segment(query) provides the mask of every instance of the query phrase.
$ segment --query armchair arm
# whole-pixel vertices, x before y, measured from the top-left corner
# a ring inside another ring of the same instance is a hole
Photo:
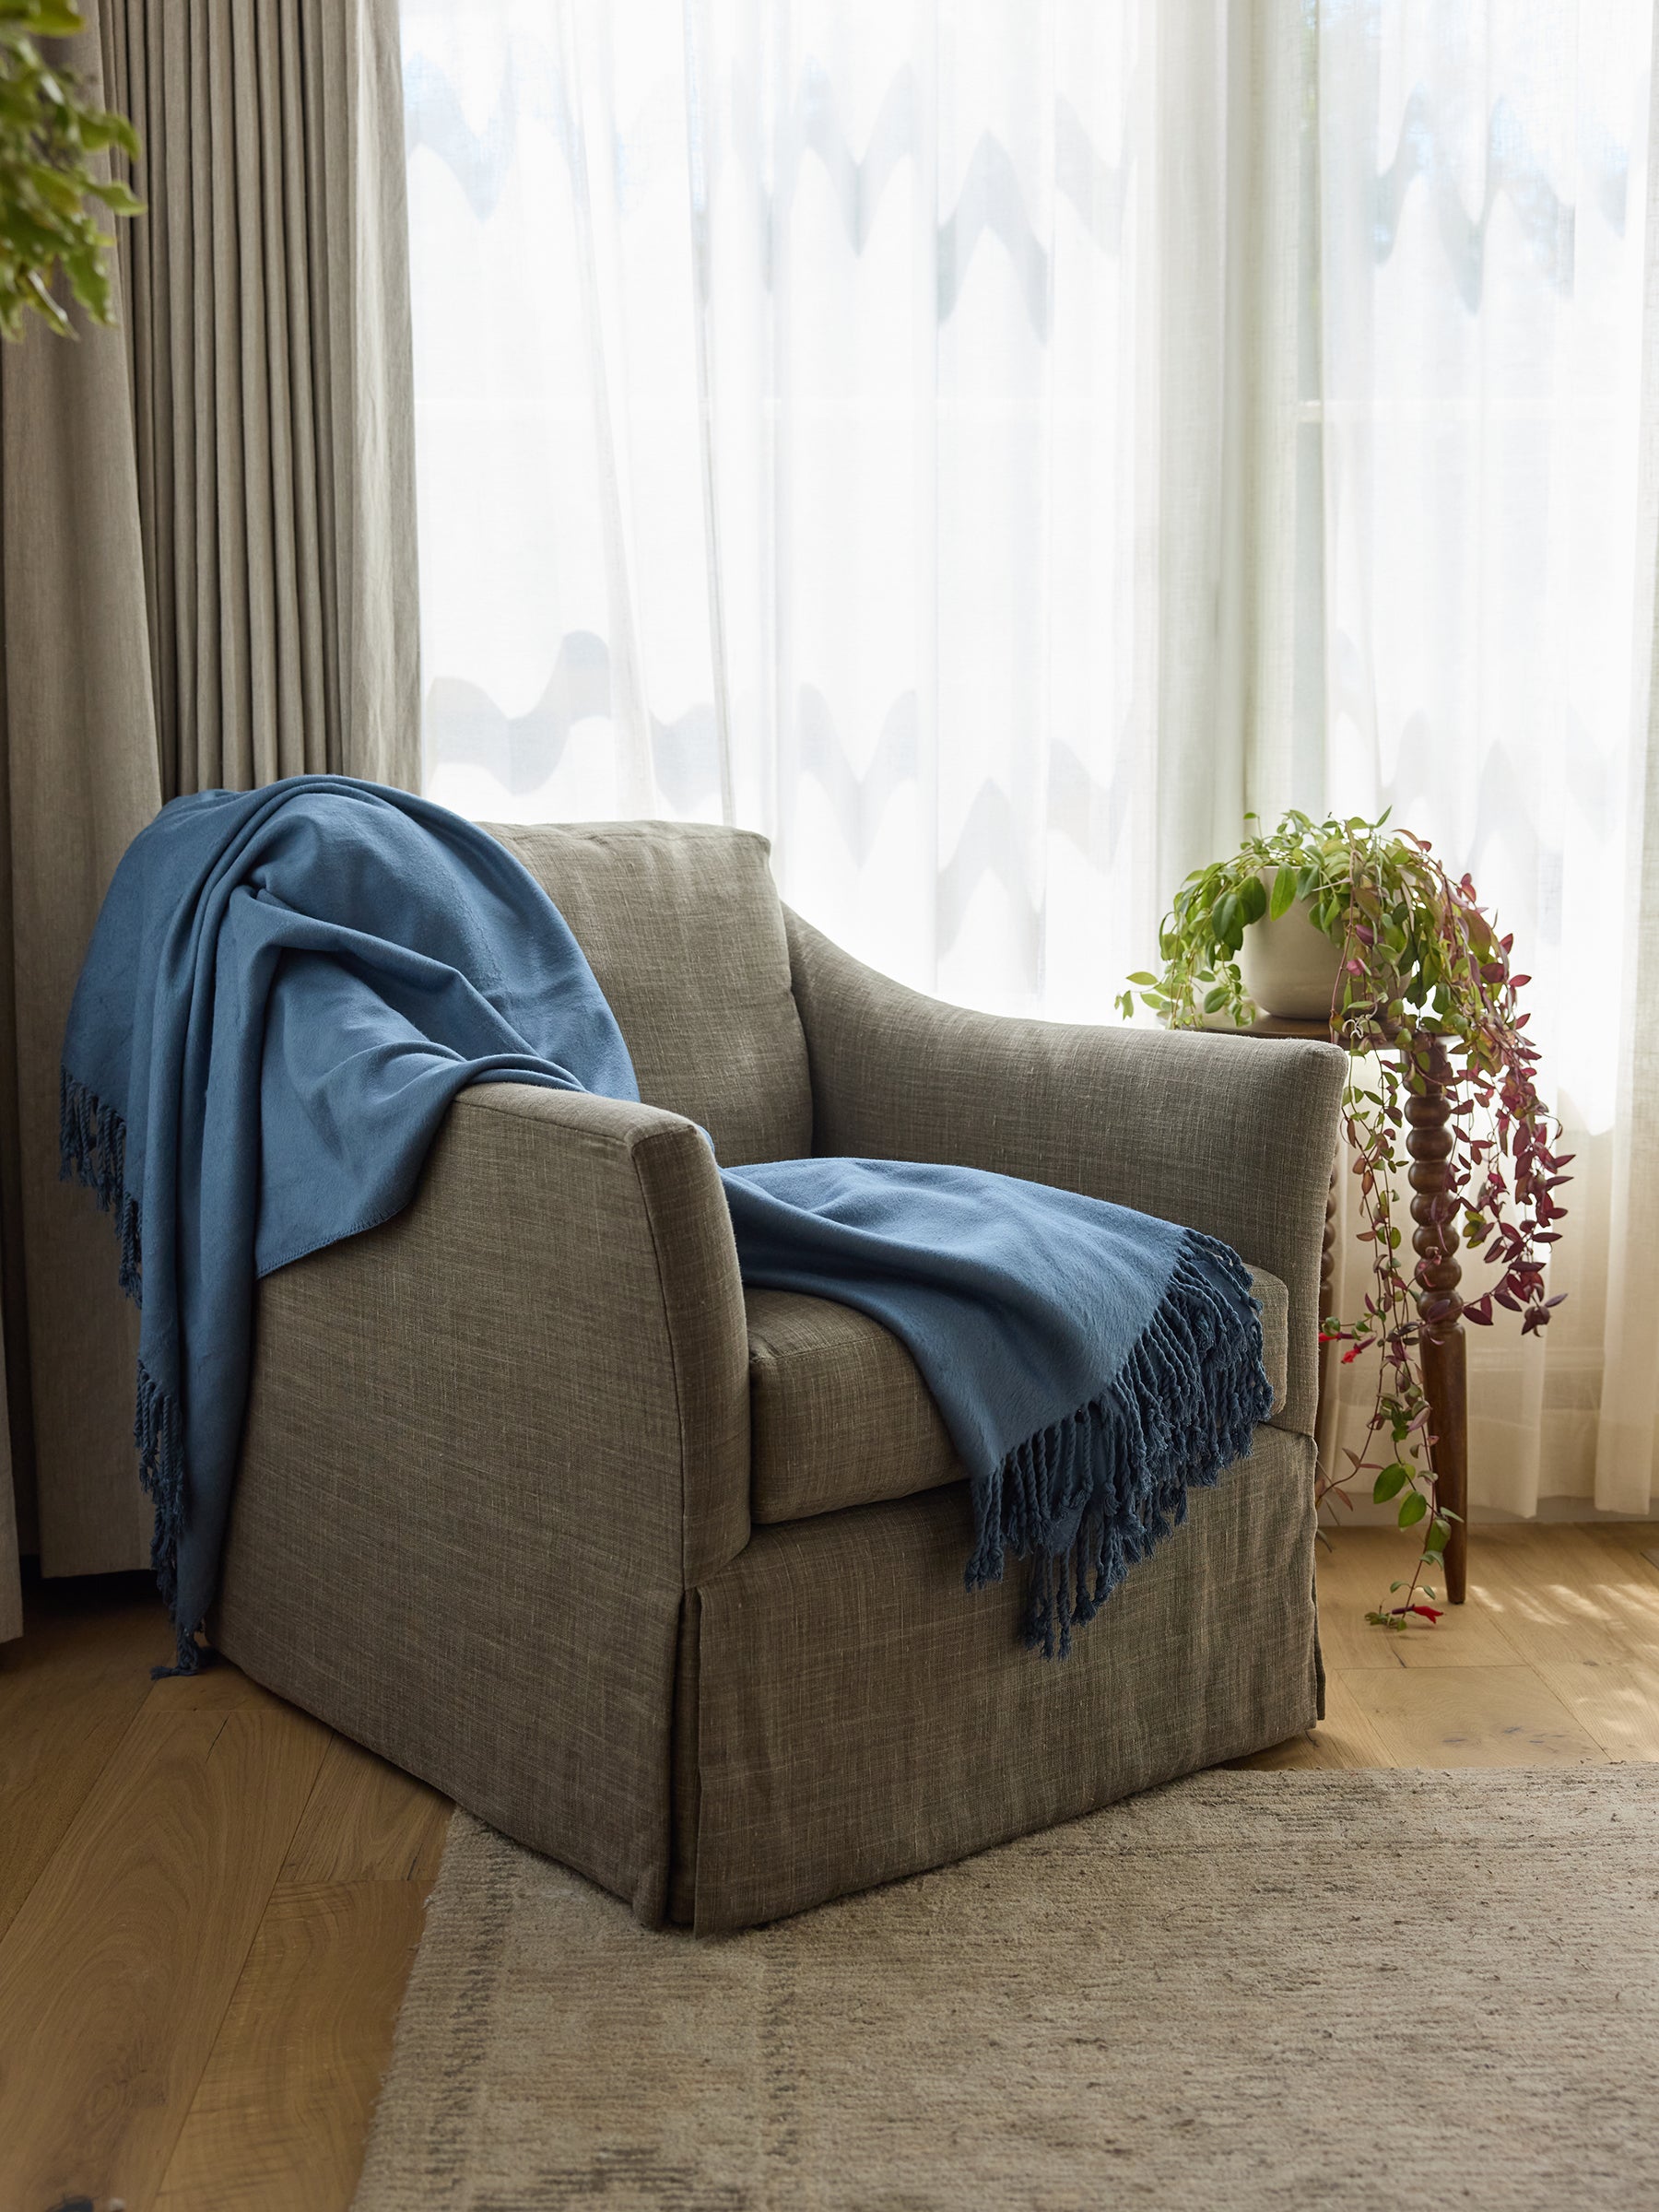
[[[1345,1061],[1337,1048],[1317,1042],[1267,1041],[1221,1033],[1075,1026],[982,1015],[937,1002],[879,976],[791,912],[788,921],[794,987],[807,1043],[813,1092],[815,1150],[822,1154],[916,1159],[991,1169],[1109,1200],[1211,1233],[1284,1282],[1289,1296],[1288,1372],[1281,1424],[1312,1432],[1318,1401],[1317,1340],[1320,1262]]]
[[[450,1793],[518,1838],[559,1856],[660,1918],[668,1873],[670,1729],[683,1593],[735,1556],[748,1539],[747,1341],[732,1229],[712,1155],[691,1122],[650,1107],[505,1083],[465,1090],[453,1104],[411,1206],[387,1224],[290,1265],[260,1286],[253,1383],[214,1637],[246,1672]]]

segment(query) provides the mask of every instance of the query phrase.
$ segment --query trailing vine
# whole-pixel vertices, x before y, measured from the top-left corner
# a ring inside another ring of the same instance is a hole
[[[1453,1145],[1443,1194],[1430,1202],[1425,1229],[1464,1248],[1491,1273],[1486,1288],[1462,1309],[1465,1321],[1490,1326],[1495,1306],[1519,1315],[1523,1335],[1545,1327],[1565,1294],[1547,1294],[1547,1262],[1567,1209],[1559,1195],[1573,1155],[1556,1151],[1560,1127],[1538,1093],[1537,1058],[1517,995],[1531,979],[1512,970],[1512,935],[1499,935],[1466,873],[1454,882],[1423,839],[1359,818],[1318,822],[1293,809],[1272,832],[1250,831],[1236,854],[1190,875],[1160,927],[1161,973],[1135,973],[1117,1005],[1127,1018],[1137,997],[1173,1028],[1229,1021],[1242,1029],[1257,1018],[1238,963],[1245,929],[1265,917],[1282,918],[1298,903],[1341,954],[1330,1012],[1330,1034],[1349,1054],[1342,1118],[1373,1278],[1356,1320],[1324,1319],[1321,1342],[1342,1343],[1344,1364],[1377,1353],[1376,1384],[1363,1452],[1346,1451],[1347,1471],[1321,1470],[1320,1501],[1353,1507],[1350,1486],[1370,1476],[1375,1502],[1397,1500],[1401,1528],[1425,1527],[1415,1570],[1367,1619],[1393,1629],[1440,1618],[1426,1574],[1438,1573],[1453,1518],[1437,1497],[1421,1356],[1423,1325],[1398,1213],[1406,1202],[1407,1100],[1423,1092],[1432,1041],[1444,1044]]]

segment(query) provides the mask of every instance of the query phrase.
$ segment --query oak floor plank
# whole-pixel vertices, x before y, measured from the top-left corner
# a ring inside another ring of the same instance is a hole
[[[26,1635],[0,1646],[0,1937],[6,1932],[151,1690],[148,1669],[168,1656],[171,1640],[163,1610],[151,1589],[133,1592],[124,1576],[115,1589],[30,1589],[26,1598]]]
[[[1576,1721],[1612,1759],[1659,1761],[1659,1662],[1631,1658],[1610,1664],[1597,1659],[1540,1660],[1536,1671]]]
[[[1336,1673],[1414,1666],[1485,1666],[1512,1665],[1518,1656],[1498,1618],[1478,1605],[1446,1606],[1442,1579],[1425,1572],[1425,1582],[1441,1594],[1423,1601],[1441,1608],[1441,1619],[1432,1623],[1417,1617],[1402,1630],[1369,1625],[1365,1615],[1403,1600],[1404,1591],[1391,1597],[1389,1585],[1397,1579],[1407,1584],[1422,1547],[1409,1534],[1386,1529],[1340,1528],[1319,1548],[1317,1569],[1321,1646],[1328,1668]]]
[[[1659,1622],[1649,1610],[1655,1594],[1659,1594],[1659,1527],[1650,1524],[1608,1524],[1591,1525],[1585,1531],[1595,1546],[1619,1562],[1621,1590],[1626,1601],[1625,1633],[1647,1655],[1659,1661]]]
[[[28,2022],[28,2034],[0,2037],[0,2203],[29,2212],[76,2195],[147,2206],[161,2180],[322,1760],[328,1732],[301,1713],[179,1709],[160,1684],[147,1698],[0,1943],[0,2023]]]
[[[1389,1766],[1434,1768],[1557,1766],[1604,1762],[1607,1755],[1533,1666],[1518,1664],[1503,1666],[1452,1666],[1363,1670],[1346,1676],[1346,1683],[1379,1741]]]
[[[429,1878],[402,1880],[280,1885],[274,1890],[154,2204],[159,2212],[346,2212],[356,2185],[406,1976],[420,1932]]]
[[[1518,1656],[1533,1665],[1589,1662],[1613,1666],[1632,1656],[1659,1655],[1659,1580],[1638,1557],[1598,1541],[1596,1530],[1571,1524],[1518,1525],[1479,1530],[1470,1547],[1470,1601],[1495,1618]]]
[[[452,1806],[439,1793],[338,1734],[328,1746],[313,1793],[294,1837],[280,1879],[286,1884],[411,1881],[429,1888],[441,1860]]]
[[[234,1711],[281,1713],[296,1710],[242,1673],[238,1667],[217,1658],[194,1676],[169,1677],[157,1686],[157,1696],[165,1698],[170,1710],[227,1712]]]
[[[1272,1771],[1323,1769],[1361,1770],[1387,1766],[1390,1760],[1370,1720],[1344,1676],[1327,1672],[1324,1718],[1310,1732],[1230,1764],[1245,1770]]]
[[[1583,1524],[1597,1542],[1629,1552],[1642,1559],[1659,1574],[1659,1523],[1637,1521],[1633,1522],[1606,1521]]]

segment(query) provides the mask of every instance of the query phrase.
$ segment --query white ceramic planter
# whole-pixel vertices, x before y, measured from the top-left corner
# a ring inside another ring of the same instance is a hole
[[[1261,1012],[1287,1019],[1319,1020],[1328,1018],[1340,969],[1342,951],[1311,921],[1306,905],[1300,900],[1277,921],[1266,916],[1244,929],[1239,960],[1245,991]],[[1272,874],[1264,871],[1264,881],[1271,891]]]

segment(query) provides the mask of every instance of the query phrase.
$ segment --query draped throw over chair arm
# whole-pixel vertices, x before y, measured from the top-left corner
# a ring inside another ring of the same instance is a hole
[[[667,1874],[671,1706],[683,1590],[727,1564],[748,1542],[748,1351],[735,1249],[712,1155],[694,1123],[656,1108],[523,1086],[488,1084],[459,1095],[410,1206],[388,1224],[283,1268],[262,1285],[253,1397],[219,1613],[224,1642],[244,1666],[324,1715],[348,1702],[355,1733],[505,1828],[536,1830],[543,1846],[660,1918]]]
[[[1319,1267],[1344,1055],[1335,1046],[1263,1041],[1228,1034],[1067,1025],[978,1014],[917,994],[862,964],[792,912],[787,916],[794,987],[808,1049],[817,1152],[952,1162],[1064,1186],[1206,1231],[1284,1283],[1289,1296],[1288,1376],[1279,1424],[1311,1434],[1316,1412]]]

